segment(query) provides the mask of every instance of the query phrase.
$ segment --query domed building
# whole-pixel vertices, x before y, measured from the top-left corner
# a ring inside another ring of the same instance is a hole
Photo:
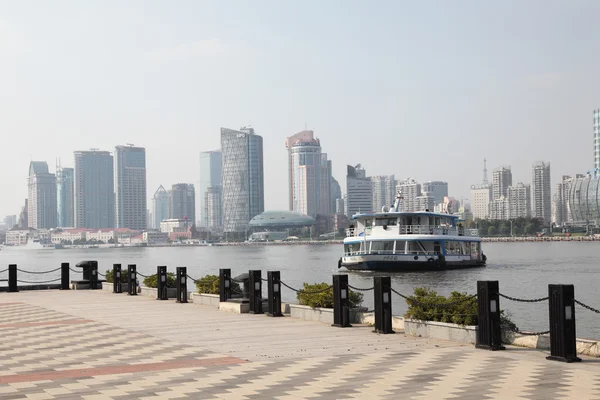
[[[249,228],[252,233],[251,240],[282,240],[293,234],[300,234],[307,231],[316,224],[316,220],[309,216],[297,212],[289,211],[265,211],[251,219],[249,223]]]

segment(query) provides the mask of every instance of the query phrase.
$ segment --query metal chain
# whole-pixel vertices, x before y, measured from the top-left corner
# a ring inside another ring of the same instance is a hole
[[[204,283],[210,285],[214,284],[214,282],[218,282],[219,280],[219,278],[218,278],[214,280],[201,280],[203,279],[197,280],[188,275],[186,275],[188,279],[192,280],[195,283]]]
[[[358,291],[365,292],[369,291],[374,290],[374,286],[370,288],[359,288],[349,285],[348,286],[348,287],[354,290]]]
[[[106,275],[101,273],[102,272],[97,271],[99,272],[97,272],[99,276],[106,277]]]
[[[71,267],[69,267],[70,271],[74,272],[75,273],[81,273],[84,271],[80,270],[76,270]]]
[[[586,309],[587,309],[595,313],[600,314],[600,310],[596,309],[581,302],[575,299],[574,302],[579,305]]]
[[[333,286],[328,286],[327,288],[317,291],[313,291],[311,292],[303,290],[299,290],[292,287],[286,284],[285,282],[281,281],[280,282],[281,284],[291,290],[297,293],[312,294],[316,294],[323,293],[333,288]]]
[[[8,271],[8,269],[3,269],[5,270],[0,270],[0,273],[3,273]]]
[[[507,325],[506,327],[512,332],[527,336],[539,336],[548,334],[550,333],[549,329],[548,331],[536,332],[527,332],[521,331],[515,326]]]
[[[56,279],[47,281],[42,281],[38,282],[30,281],[17,280],[17,282],[21,283],[34,284],[44,284],[56,282],[61,280],[61,278]]]
[[[391,291],[403,298],[408,302],[411,302],[419,306],[432,307],[445,308],[449,308],[456,305],[462,304],[472,299],[477,297],[477,294],[472,295],[460,300],[453,302],[438,304],[423,303],[417,300],[404,295],[392,288]]]
[[[506,299],[517,302],[533,303],[545,301],[549,299],[549,297],[538,298],[534,299],[522,299],[516,298],[499,293],[499,296]]]
[[[57,268],[53,270],[36,272],[38,271],[30,271],[19,269],[17,270],[20,272],[31,274],[45,274],[55,272],[61,270],[61,267]]]
[[[152,274],[148,276],[136,271],[137,275],[139,275],[144,278],[148,278],[152,276],[156,276],[158,274]]]

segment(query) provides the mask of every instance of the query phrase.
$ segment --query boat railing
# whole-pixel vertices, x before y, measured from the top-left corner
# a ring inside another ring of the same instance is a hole
[[[437,235],[462,236],[478,237],[478,229],[467,229],[463,227],[442,226],[424,225],[398,225],[398,234]],[[366,229],[350,228],[346,229],[346,237],[352,237],[359,236],[364,233],[365,236],[370,236],[373,230],[368,227]]]

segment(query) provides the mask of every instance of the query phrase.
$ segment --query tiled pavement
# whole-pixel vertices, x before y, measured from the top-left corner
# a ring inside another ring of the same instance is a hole
[[[490,352],[452,343],[393,335],[373,335],[368,328],[338,329],[322,324],[282,318],[231,314],[217,311],[211,307],[160,302],[139,296],[135,298],[98,291],[37,291],[12,294],[0,293],[0,399],[130,399],[135,398],[192,399],[293,399],[308,398],[331,399],[431,399],[452,398],[469,399],[502,398],[542,399],[555,398],[600,399],[600,361],[592,358],[573,365],[547,361],[545,352],[511,348],[503,352]]]

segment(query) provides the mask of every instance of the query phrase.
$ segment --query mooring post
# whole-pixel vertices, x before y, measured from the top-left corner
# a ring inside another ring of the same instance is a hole
[[[69,283],[70,267],[69,263],[61,263],[61,285],[60,290],[69,290]]]
[[[219,288],[220,302],[225,302],[231,298],[231,269],[219,269]]]
[[[392,315],[391,292],[391,277],[374,277],[374,308],[375,326],[374,333],[391,334],[395,333],[392,328]]]
[[[262,299],[262,283],[261,270],[249,270],[249,314],[263,314]]]
[[[573,285],[552,284],[548,285],[549,301],[550,342],[551,351],[551,355],[546,358],[549,360],[568,362],[566,363],[582,361],[577,357],[576,338],[575,299]]]
[[[8,291],[11,292],[18,292],[17,279],[17,265],[15,264],[10,264],[8,267]]]
[[[90,289],[94,290],[99,288],[98,287],[98,262],[96,261],[90,261],[89,266],[90,264]]]
[[[122,274],[121,268],[121,264],[113,264],[113,293],[122,293],[121,282],[121,272]]]
[[[157,266],[157,300],[168,300],[167,289],[167,266]]]
[[[499,294],[499,285],[498,281],[477,281],[478,310],[478,327],[476,333],[476,348],[495,350],[503,350],[506,348],[502,346],[501,337],[500,315]]]
[[[351,327],[349,320],[349,300],[348,275],[333,275],[333,294],[334,304],[333,308],[334,318],[334,322],[331,326],[342,327]]]
[[[280,271],[267,271],[268,297],[268,316],[275,317],[282,317],[283,315],[281,311],[281,294]]]
[[[187,267],[176,267],[176,282],[177,298],[176,303],[188,303],[187,296]]]
[[[134,264],[129,264],[128,267],[128,295],[135,296],[137,295],[137,278],[136,265]]]

